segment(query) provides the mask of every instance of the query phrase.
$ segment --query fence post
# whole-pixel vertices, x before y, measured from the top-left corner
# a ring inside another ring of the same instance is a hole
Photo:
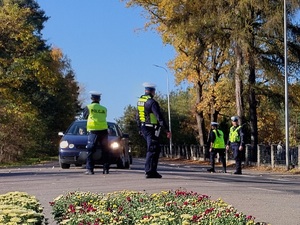
[[[177,145],[176,152],[176,158],[179,158],[180,160],[181,156],[181,149],[179,145]]]
[[[297,147],[298,155],[298,168],[300,171],[300,150],[299,152],[300,146]]]
[[[229,154],[228,152],[231,150],[225,150],[225,162],[228,162]]]
[[[271,168],[273,169],[275,166],[275,161],[274,163],[275,157],[275,146],[277,148],[273,143],[271,146]]]
[[[249,146],[251,145],[247,144],[246,143],[245,154],[245,163],[248,167],[249,163]]]
[[[199,152],[199,159],[200,161],[204,161],[205,159],[204,147],[199,145],[198,144]]]
[[[261,153],[262,149],[262,145],[258,145],[257,156],[257,167],[260,167],[261,161],[261,155],[262,151]]]

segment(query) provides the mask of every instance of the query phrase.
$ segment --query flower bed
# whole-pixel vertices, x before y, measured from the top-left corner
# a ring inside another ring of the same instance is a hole
[[[227,204],[220,199],[215,201],[211,200],[209,196],[196,193],[191,191],[176,190],[174,191],[163,191],[159,193],[150,194],[143,192],[123,191],[105,194],[101,193],[79,192],[80,191],[69,192],[56,198],[50,204],[52,207],[54,218],[59,224],[82,225],[117,224],[132,224],[139,225],[143,224],[160,225],[176,225],[180,224],[184,225],[201,224],[223,224],[246,225],[255,224],[255,218],[251,216],[247,216],[242,213],[237,211],[233,206]]]
[[[43,208],[34,196],[31,196],[24,192],[8,192],[8,193],[0,195],[0,225],[15,225],[19,224],[26,225],[38,225],[43,224],[44,217],[43,213]]]

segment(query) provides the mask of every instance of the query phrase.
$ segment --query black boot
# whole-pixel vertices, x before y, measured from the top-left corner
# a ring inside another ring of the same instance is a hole
[[[211,168],[207,169],[208,172],[215,173],[215,172],[214,168]]]
[[[103,174],[109,174],[109,164],[104,164],[103,167]]]

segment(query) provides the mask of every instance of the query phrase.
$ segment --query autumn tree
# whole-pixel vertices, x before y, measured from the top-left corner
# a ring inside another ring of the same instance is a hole
[[[61,129],[65,129],[68,123],[73,119],[79,107],[77,100],[78,94],[78,86],[75,80],[75,75],[71,67],[68,59],[63,55],[59,49],[50,49],[42,38],[41,31],[44,22],[48,19],[34,0],[2,0],[0,4],[0,90],[1,99],[0,122],[1,127],[0,136],[0,161],[9,161],[19,159],[24,157],[37,156],[43,154],[52,154],[56,152],[57,138],[57,132]]]
[[[235,100],[236,113],[240,116],[242,124],[248,120],[250,121],[251,140],[254,147],[258,144],[257,110],[257,99],[259,87],[270,90],[270,83],[282,83],[283,49],[283,6],[282,1],[267,1],[255,2],[247,0],[239,1],[235,0],[223,1],[203,1],[137,0],[129,0],[128,6],[141,6],[147,14],[149,20],[146,26],[153,26],[161,35],[163,42],[174,46],[177,54],[171,65],[178,81],[187,80],[194,84],[196,97],[196,117],[198,122],[199,134],[203,133],[203,121],[205,117],[205,108],[209,108],[212,113],[210,119],[215,119],[219,112],[214,109],[217,105],[215,93],[225,94],[221,91],[216,91],[216,81],[232,79],[235,85]],[[288,2],[289,28],[291,64],[296,71],[299,65],[299,27],[290,22],[296,10],[299,10],[299,1]],[[219,96],[227,103],[230,98],[224,98],[230,96]],[[200,143],[203,144],[203,136],[200,135]],[[223,105],[221,109],[226,110],[227,105]],[[209,104],[211,107],[202,107]],[[230,109],[225,114],[229,115]]]

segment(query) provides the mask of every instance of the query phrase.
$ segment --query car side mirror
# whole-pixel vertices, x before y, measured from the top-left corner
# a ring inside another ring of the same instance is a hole
[[[64,136],[64,133],[63,132],[58,132],[58,136],[62,136],[60,137]]]

